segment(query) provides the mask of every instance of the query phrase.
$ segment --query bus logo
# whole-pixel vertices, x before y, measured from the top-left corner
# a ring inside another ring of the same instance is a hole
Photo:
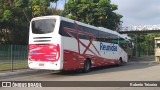
[[[108,45],[106,45],[101,42],[100,45],[100,50],[109,51],[117,51],[117,46],[114,46],[114,44]]]

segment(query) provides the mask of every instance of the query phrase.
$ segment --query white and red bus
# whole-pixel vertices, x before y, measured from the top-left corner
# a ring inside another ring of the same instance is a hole
[[[29,68],[34,69],[58,70],[74,70],[81,69],[85,71],[85,72],[89,71],[91,67],[105,66],[110,65],[117,64],[121,65],[122,64],[127,63],[127,54],[122,47],[118,44],[120,39],[121,40],[125,40],[126,38],[114,31],[105,28],[97,27],[86,24],[60,16],[44,16],[40,17],[37,17],[32,19],[30,23],[29,42],[29,51],[28,64]]]

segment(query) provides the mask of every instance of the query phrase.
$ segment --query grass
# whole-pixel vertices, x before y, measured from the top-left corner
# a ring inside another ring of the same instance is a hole
[[[26,45],[7,45],[4,44],[0,45],[0,71],[4,71],[8,70],[9,72],[9,70],[22,69],[28,68],[27,62],[28,52],[28,46]],[[13,62],[13,67],[12,64],[12,60]]]
[[[144,55],[139,57],[137,56],[138,57],[135,56],[130,59],[132,61],[154,61],[155,59],[154,60],[155,56],[154,55],[146,56],[148,55]]]
[[[13,70],[19,69],[23,69],[28,68],[27,62],[24,61],[21,61],[13,63],[13,66],[12,66],[12,63],[0,63],[0,71],[12,70],[12,67],[13,67]]]

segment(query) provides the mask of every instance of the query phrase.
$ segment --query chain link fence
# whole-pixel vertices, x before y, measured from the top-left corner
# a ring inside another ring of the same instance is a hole
[[[27,62],[28,56],[28,46],[26,45],[0,45],[0,71],[10,70],[14,71],[13,70],[19,69],[23,69],[28,68]]]

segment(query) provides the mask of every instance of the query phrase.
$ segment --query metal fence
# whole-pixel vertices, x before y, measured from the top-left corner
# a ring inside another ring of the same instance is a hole
[[[9,70],[23,69],[28,67],[27,63],[28,53],[28,46],[26,45],[0,45],[0,71]]]

